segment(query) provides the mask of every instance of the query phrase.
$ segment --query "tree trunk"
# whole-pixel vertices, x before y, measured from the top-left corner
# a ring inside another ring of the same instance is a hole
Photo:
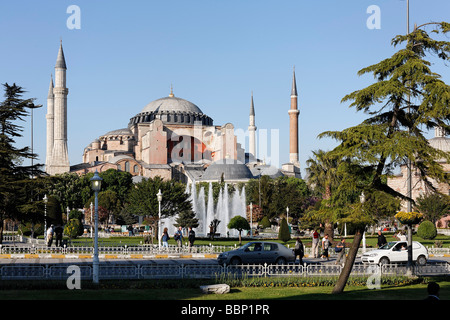
[[[328,235],[330,241],[332,242],[334,239],[334,233],[333,224],[328,220],[325,221],[324,231],[324,235]]]
[[[344,267],[342,270],[338,280],[335,286],[332,291],[333,294],[337,294],[342,293],[345,287],[357,255],[358,249],[362,239],[365,227],[357,229],[353,241],[346,259]]]

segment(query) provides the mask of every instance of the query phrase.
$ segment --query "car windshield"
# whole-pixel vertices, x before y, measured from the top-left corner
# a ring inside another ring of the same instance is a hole
[[[380,249],[388,250],[392,248],[397,242],[389,242],[379,248]]]

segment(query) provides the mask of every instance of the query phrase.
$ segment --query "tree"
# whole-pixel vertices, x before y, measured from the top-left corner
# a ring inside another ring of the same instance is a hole
[[[313,151],[314,158],[310,158],[306,161],[308,166],[306,170],[308,177],[308,183],[316,192],[320,192],[324,201],[321,203],[325,206],[321,210],[317,211],[318,215],[317,216],[323,223],[325,225],[325,229],[324,233],[328,235],[331,241],[334,235],[333,229],[334,211],[329,209],[329,201],[332,197],[333,191],[339,184],[338,169],[340,161],[332,153],[321,150],[317,151]]]
[[[196,216],[195,212],[191,211],[182,211],[176,219],[176,223],[175,226],[177,227],[181,226],[183,228],[189,228],[189,227],[193,228],[197,228],[199,225],[198,221],[200,221],[194,216]]]
[[[284,218],[281,219],[279,230],[278,239],[284,242],[286,242],[290,240],[291,238],[288,224],[286,219]]]
[[[161,212],[161,217],[162,219],[186,212],[192,211],[192,204],[187,193],[185,192],[186,186],[179,182],[172,180],[167,181],[158,176],[153,178],[144,179],[132,187],[129,193],[127,207],[130,213],[136,216],[152,217],[157,219],[159,214],[159,204],[156,195],[160,189],[162,193]]]
[[[438,193],[430,193],[432,194],[427,194],[419,196],[416,200],[416,207],[419,211],[425,215],[426,219],[434,223],[442,217],[448,215],[450,212],[450,203],[449,196]]]
[[[0,103],[0,244],[2,240],[3,228],[3,221],[9,218],[14,219],[20,214],[20,204],[25,205],[32,197],[28,194],[24,194],[24,185],[30,182],[32,177],[42,173],[40,164],[30,165],[23,165],[23,159],[36,159],[36,155],[31,152],[29,147],[19,148],[15,147],[15,139],[22,136],[23,128],[16,121],[23,121],[28,114],[28,111],[42,106],[33,104],[34,99],[22,99],[22,96],[25,91],[19,86],[15,85],[3,84],[5,100]]]
[[[66,225],[64,229],[64,234],[65,234],[71,239],[73,239],[83,234],[83,226],[80,221],[81,220],[75,219],[71,219]]]
[[[450,59],[450,42],[434,40],[423,29],[431,22],[415,28],[410,34],[396,36],[392,41],[394,47],[406,42],[406,46],[395,53],[389,58],[359,71],[360,76],[371,72],[377,81],[368,87],[354,92],[344,97],[343,102],[351,101],[350,106],[371,116],[359,125],[337,132],[323,132],[320,137],[331,137],[341,142],[332,152],[333,156],[339,159],[352,159],[355,168],[354,173],[370,176],[370,179],[363,179],[366,183],[359,184],[358,190],[366,195],[376,191],[382,191],[406,201],[415,202],[411,198],[396,191],[383,182],[383,177],[397,166],[409,162],[417,171],[417,175],[431,190],[435,190],[429,179],[431,178],[438,182],[448,182],[448,176],[436,159],[445,159],[450,162],[450,155],[429,145],[422,131],[438,126],[448,134],[450,130],[449,122],[450,118],[450,87],[443,82],[440,75],[431,71],[430,67],[431,63],[424,58],[430,53],[445,61]],[[348,216],[353,216],[358,226],[345,266],[332,293],[339,293],[343,291],[352,267],[365,227],[372,218],[364,212],[364,204],[360,205],[348,206]],[[432,31],[437,34],[450,32],[450,24],[445,22],[433,23],[437,28]]]
[[[235,229],[239,231],[239,245],[243,244],[242,243],[241,232],[244,230],[250,230],[250,226],[248,222],[244,217],[237,215],[231,219],[227,225],[228,229]]]

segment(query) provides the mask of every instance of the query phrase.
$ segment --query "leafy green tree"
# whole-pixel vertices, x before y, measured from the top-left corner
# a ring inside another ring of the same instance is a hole
[[[417,210],[424,214],[426,219],[434,223],[442,217],[450,214],[450,201],[449,196],[438,193],[430,193],[432,194],[427,194],[419,196],[416,200],[416,206]]]
[[[158,214],[159,214],[157,194],[160,189],[162,193],[161,212],[161,217],[162,219],[186,212],[192,211],[192,204],[189,199],[189,195],[185,192],[186,186],[182,183],[171,180],[167,181],[158,176],[154,178],[148,178],[134,185],[129,192],[127,208],[131,214],[137,216],[152,217],[158,219]]]
[[[29,183],[32,177],[40,174],[40,164],[30,165],[23,165],[23,160],[28,159],[36,160],[36,155],[31,152],[29,147],[17,148],[15,145],[15,139],[22,136],[23,127],[18,124],[19,121],[24,121],[28,115],[29,111],[42,106],[33,104],[34,99],[21,99],[25,91],[20,87],[15,84],[11,85],[3,83],[5,101],[0,102],[0,244],[2,239],[4,221],[9,218],[14,220],[21,214],[19,204],[23,205],[32,200],[31,195],[23,193],[25,184]]]
[[[417,235],[423,239],[430,240],[434,239],[437,235],[437,229],[434,223],[430,221],[426,220],[421,223],[420,224],[417,231]]]
[[[64,229],[64,234],[68,236],[70,239],[74,239],[83,234],[83,232],[84,232],[82,223],[77,219],[71,219],[66,225]]]
[[[196,216],[195,212],[191,211],[182,211],[176,219],[176,223],[175,226],[177,227],[181,226],[183,228],[189,228],[189,227],[193,228],[197,228],[199,225],[198,221],[199,221],[196,217]]]
[[[278,239],[284,242],[286,242],[290,240],[291,238],[288,224],[286,219],[284,218],[283,217],[280,223],[279,231],[278,235]]]
[[[242,241],[242,239],[241,234],[243,230],[250,230],[250,226],[248,222],[244,217],[237,215],[236,215],[229,221],[228,226],[227,224],[228,229],[235,229],[239,231],[239,245],[241,245]]]
[[[431,22],[415,28],[410,34],[396,36],[392,41],[393,45],[397,46],[406,42],[406,46],[393,54],[393,56],[359,71],[359,75],[371,73],[376,80],[374,84],[345,96],[343,102],[351,101],[350,106],[371,116],[359,125],[336,132],[324,132],[319,137],[331,137],[341,142],[331,153],[338,159],[350,159],[360,167],[354,172],[372,175],[367,183],[359,186],[360,193],[369,194],[376,190],[388,193],[403,200],[414,202],[409,197],[396,191],[383,182],[383,177],[397,166],[409,161],[417,171],[417,175],[432,191],[436,188],[431,184],[430,178],[438,182],[448,182],[448,175],[436,159],[445,159],[450,162],[450,155],[429,145],[422,131],[439,126],[448,134],[450,130],[449,122],[450,118],[450,87],[443,82],[440,75],[430,70],[431,62],[425,60],[426,55],[431,54],[445,61],[449,61],[450,49],[450,42],[437,40],[430,37],[424,29]],[[356,257],[357,250],[362,238],[365,226],[372,219],[364,210],[364,204],[348,206],[348,214],[357,222],[358,226],[345,266],[332,293],[341,293],[344,288]],[[432,31],[438,34],[450,32],[450,23],[433,23],[437,28]]]

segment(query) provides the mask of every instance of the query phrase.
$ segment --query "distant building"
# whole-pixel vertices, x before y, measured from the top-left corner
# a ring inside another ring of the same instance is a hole
[[[407,184],[408,178],[406,165],[401,165],[401,173],[388,179],[388,186],[400,193],[406,195],[407,193]],[[411,173],[412,197],[414,200],[418,198],[422,195],[424,195],[431,191],[420,178],[417,169],[412,168]],[[436,128],[435,131],[435,137],[428,140],[429,144],[434,148],[446,152],[450,152],[450,139],[445,136],[443,130]],[[433,179],[429,179],[432,184],[437,190],[443,194],[450,195],[450,185],[447,183],[439,183]],[[437,159],[437,161],[443,168],[445,172],[450,172],[450,164],[444,159]],[[404,200],[402,203],[402,210],[407,211],[407,204]]]

